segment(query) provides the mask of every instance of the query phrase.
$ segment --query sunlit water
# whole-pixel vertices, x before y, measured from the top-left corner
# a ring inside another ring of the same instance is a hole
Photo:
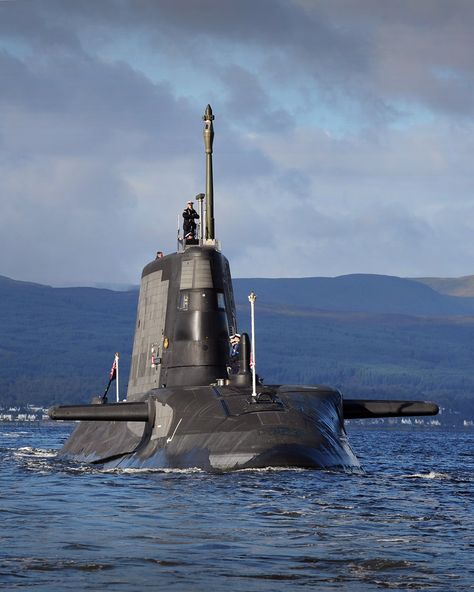
[[[0,424],[1,471],[0,476],[0,590],[8,590],[222,590],[228,591],[332,590],[424,590],[445,592],[474,590],[474,432],[447,432],[439,429],[414,431],[373,429],[349,426],[350,440],[366,471],[359,475],[308,470],[248,471],[212,475],[199,471],[110,471],[61,463],[54,456],[72,428],[66,424],[44,424]]]

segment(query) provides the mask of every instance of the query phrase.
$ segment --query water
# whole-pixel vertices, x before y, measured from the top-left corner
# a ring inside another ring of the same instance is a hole
[[[367,472],[359,475],[306,470],[246,471],[217,475],[196,471],[109,471],[60,463],[53,457],[71,429],[67,424],[0,424],[0,586],[1,590],[109,590],[275,591],[304,589],[321,591],[424,590],[445,592],[474,590],[473,554],[474,432],[453,432],[437,429],[416,431],[372,429],[349,426],[350,439]]]

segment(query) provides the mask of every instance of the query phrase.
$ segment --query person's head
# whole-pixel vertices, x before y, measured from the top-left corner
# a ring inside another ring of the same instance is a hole
[[[192,201],[188,201],[187,204],[187,208],[189,209],[193,209],[193,203]]]
[[[236,334],[231,335],[229,339],[230,339],[230,343],[233,345],[237,345],[240,341],[240,334],[236,333]]]
[[[186,234],[185,238],[186,240],[191,239],[193,238],[193,234],[194,233],[190,232]]]

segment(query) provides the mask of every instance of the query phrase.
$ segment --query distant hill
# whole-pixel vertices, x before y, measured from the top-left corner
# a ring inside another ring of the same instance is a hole
[[[470,275],[457,278],[438,278],[434,277],[418,278],[413,278],[417,281],[431,287],[439,293],[449,295],[461,297],[474,297],[474,275]]]
[[[5,402],[11,404],[24,401],[49,403],[75,399],[86,400],[102,390],[116,350],[124,354],[121,363],[122,375],[128,380],[129,363],[138,292],[116,292],[92,288],[57,288],[12,280],[0,275],[0,405]]]
[[[459,315],[474,314],[474,298],[461,298],[438,293],[432,288],[416,280],[406,279],[391,276],[360,274],[355,274],[329,278],[288,278],[268,279],[258,278],[250,279],[239,278],[234,280],[234,289],[237,302],[247,301],[247,296],[252,290],[257,293],[259,301],[268,304],[284,304],[296,307],[317,310],[364,312],[379,314],[403,314],[427,316]]]
[[[474,418],[474,319],[472,299],[442,295],[419,282],[386,276],[354,275],[336,278],[268,279],[234,279],[240,330],[249,329],[249,306],[247,296],[252,289],[257,293],[257,340],[259,372],[267,382],[315,384],[328,383],[342,389],[346,396],[361,396],[379,398],[431,398],[460,416]],[[138,290],[123,292],[93,288],[54,288],[0,277],[0,406],[29,402],[47,405],[56,403],[88,402],[92,395],[103,393],[115,350],[120,352],[122,395],[126,392],[138,296]]]
[[[265,307],[260,305],[257,310],[257,356],[260,372],[266,382],[302,384],[329,384],[337,387],[348,397],[418,399],[431,399],[462,417],[474,418],[474,317],[420,317],[404,315],[374,315],[365,313],[329,312],[299,310],[291,308]],[[241,330],[249,330],[248,305],[238,306]]]

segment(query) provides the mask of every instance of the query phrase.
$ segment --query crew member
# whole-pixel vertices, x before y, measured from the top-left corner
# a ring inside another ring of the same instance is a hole
[[[186,207],[183,212],[183,229],[186,240],[195,239],[196,225],[195,219],[199,219],[198,213],[194,210],[192,201],[188,201]],[[192,235],[189,237],[190,233]]]
[[[237,333],[232,335],[231,335],[229,339],[231,348],[230,351],[230,372],[233,374],[238,374],[239,370],[240,341],[241,335]]]

